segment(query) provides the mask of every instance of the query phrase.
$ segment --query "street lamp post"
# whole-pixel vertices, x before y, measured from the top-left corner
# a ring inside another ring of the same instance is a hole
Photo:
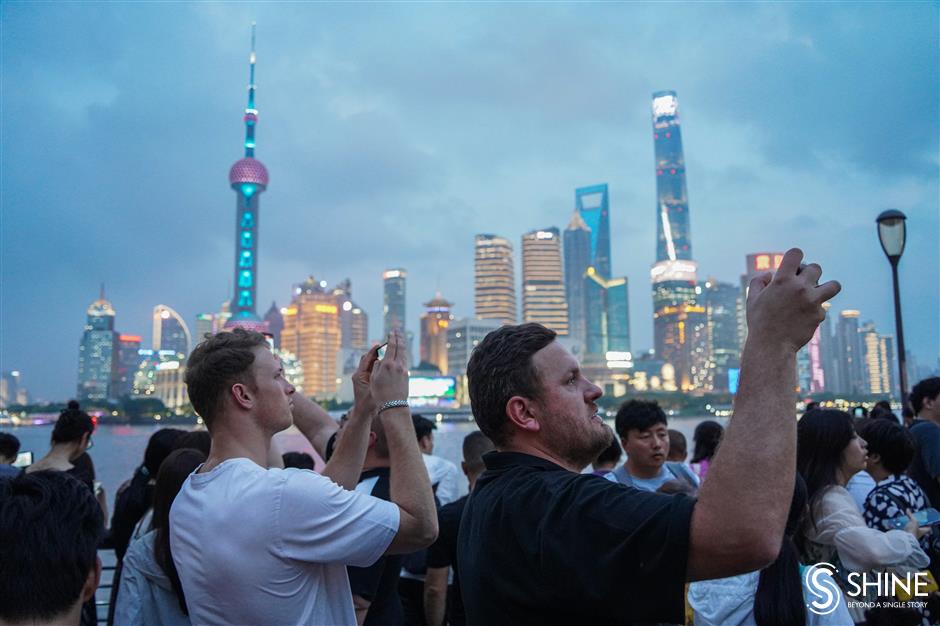
[[[896,325],[900,388],[902,407],[907,407],[908,395],[908,386],[900,298],[898,276],[898,264],[905,247],[906,237],[906,217],[904,213],[895,209],[889,209],[882,212],[876,219],[880,244],[891,265],[892,270],[895,316]]]

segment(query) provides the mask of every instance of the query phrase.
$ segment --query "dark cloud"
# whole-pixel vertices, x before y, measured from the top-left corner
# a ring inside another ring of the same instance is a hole
[[[614,273],[629,276],[635,350],[651,345],[649,270],[654,255],[655,195],[649,104],[651,91],[670,88],[679,91],[689,178],[693,246],[702,274],[736,282],[747,252],[800,245],[846,286],[835,307],[860,309],[885,333],[894,328],[886,266],[874,237],[873,218],[885,206],[899,206],[910,216],[911,238],[901,269],[910,341],[924,361],[935,359],[938,346],[938,129],[937,4],[429,4],[45,4],[10,2],[2,4],[2,267],[2,367],[22,369],[31,389],[54,399],[73,391],[84,310],[104,280],[117,311],[119,329],[148,335],[151,308],[160,302],[177,308],[188,322],[197,312],[216,310],[230,289],[234,194],[227,186],[227,169],[241,154],[247,66],[247,23],[258,20],[258,156],[271,171],[271,185],[261,199],[260,303],[287,302],[290,286],[311,274],[332,283],[350,276],[356,300],[372,315],[372,335],[381,329],[381,270],[398,265],[409,269],[409,325],[416,331],[420,305],[438,289],[455,302],[458,315],[472,315],[472,241],[475,232],[498,232],[517,242],[524,231],[569,222],[575,186],[610,183]]]

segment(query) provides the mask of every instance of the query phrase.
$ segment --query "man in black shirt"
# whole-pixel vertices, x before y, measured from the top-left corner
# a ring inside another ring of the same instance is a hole
[[[451,626],[462,626],[466,623],[464,607],[460,593],[459,576],[457,569],[457,540],[460,521],[470,493],[439,509],[439,537],[428,550],[427,561],[427,572],[424,589],[424,609],[427,626],[443,626],[445,615],[445,605],[447,622]],[[495,449],[492,443],[481,431],[475,431],[465,436],[462,447],[463,455],[462,468],[468,480],[471,494],[477,479],[484,469],[482,455]],[[448,575],[451,567],[454,567],[453,584],[448,587]]]
[[[618,624],[636,622],[684,622],[683,591],[686,580],[726,577],[762,568],[778,557],[795,477],[795,363],[797,351],[810,339],[825,315],[822,304],[841,290],[837,282],[816,285],[822,270],[817,264],[801,265],[802,251],[788,250],[777,272],[761,274],[750,283],[747,306],[748,338],[742,357],[742,373],[733,417],[697,501],[686,496],[645,493],[595,476],[578,474],[611,442],[612,433],[597,413],[601,389],[584,378],[577,360],[556,340],[554,332],[537,324],[503,327],[490,333],[475,349],[468,365],[469,390],[474,419],[499,450],[484,456],[486,468],[465,508],[458,535],[458,568],[468,624]]]

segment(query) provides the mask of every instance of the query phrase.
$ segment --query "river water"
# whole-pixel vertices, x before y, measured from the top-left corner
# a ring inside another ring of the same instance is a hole
[[[114,494],[120,484],[131,477],[136,467],[141,464],[148,439],[162,425],[101,425],[93,435],[94,446],[89,453],[94,462],[98,481],[104,485],[109,501],[109,510],[113,511]],[[444,422],[437,425],[434,454],[459,465],[462,455],[462,439],[477,428],[474,422]],[[21,451],[32,451],[35,459],[41,458],[48,450],[53,425],[3,428],[5,432],[13,433],[21,442]],[[296,430],[278,434],[277,441],[282,451],[296,450],[305,451],[309,449],[309,444]],[[669,426],[683,433],[687,437],[690,453],[692,446],[692,434],[696,425],[709,417],[670,417]],[[466,479],[461,475],[461,492],[465,493],[467,489]],[[717,418],[717,422],[727,425],[727,418]],[[173,426],[184,429],[188,427]]]

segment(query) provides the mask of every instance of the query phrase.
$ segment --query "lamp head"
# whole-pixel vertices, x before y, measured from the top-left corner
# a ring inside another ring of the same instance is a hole
[[[906,216],[901,211],[894,209],[889,209],[882,212],[876,219],[880,244],[888,259],[895,263],[900,258],[904,250],[906,239]]]

